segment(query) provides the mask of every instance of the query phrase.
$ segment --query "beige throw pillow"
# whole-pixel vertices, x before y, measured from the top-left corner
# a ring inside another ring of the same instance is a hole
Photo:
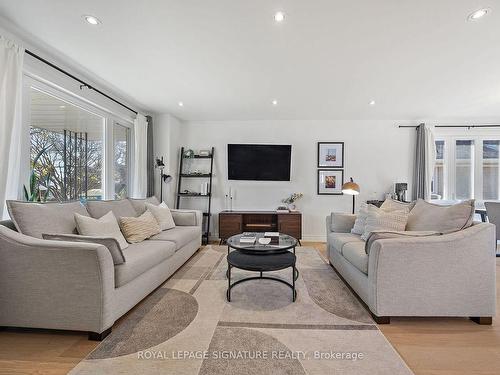
[[[461,202],[457,204],[447,206],[434,204],[419,199],[409,215],[406,230],[411,231],[425,231],[429,230],[436,231],[443,233],[447,233],[464,229],[472,225],[475,209],[474,199]]]
[[[383,230],[400,231],[404,231],[407,223],[408,217],[408,213],[406,210],[394,211],[388,212],[380,208],[378,208],[372,205],[368,205],[368,215],[366,221],[365,230],[361,237],[365,242],[369,236],[371,232],[378,230]]]
[[[163,201],[159,206],[146,202],[145,205],[146,209],[152,213],[158,223],[161,230],[165,230],[170,229],[175,227],[175,223],[170,210],[167,205]]]
[[[100,218],[96,219],[75,213],[74,215],[77,228],[80,235],[87,236],[91,236],[108,237],[116,239],[120,246],[121,251],[129,246],[120,230],[116,218],[111,210],[109,212]]]
[[[380,208],[385,211],[398,211],[405,210],[409,212],[410,212],[415,205],[416,202],[414,201],[410,203],[402,202],[392,199],[385,199]]]
[[[351,233],[361,235],[364,233],[365,229],[366,221],[368,214],[368,206],[366,203],[362,203],[360,207],[360,209],[356,217],[356,219],[353,228],[351,229]]]
[[[159,225],[152,213],[150,211],[146,211],[145,213],[138,217],[122,217],[119,219],[120,227],[126,239],[129,243],[135,243],[140,242],[148,238],[161,232]]]

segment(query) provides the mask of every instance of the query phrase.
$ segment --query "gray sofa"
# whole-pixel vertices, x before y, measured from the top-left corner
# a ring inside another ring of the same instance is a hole
[[[171,210],[176,227],[162,232],[146,241],[129,245],[123,252],[126,263],[115,265],[107,247],[97,244],[47,240],[39,238],[40,233],[63,234],[69,232],[75,233],[75,224],[72,220],[75,204],[58,204],[54,203],[40,204],[26,203],[29,207],[20,206],[24,216],[17,211],[14,221],[3,222],[0,226],[0,326],[44,328],[53,329],[88,331],[90,339],[102,339],[110,332],[114,322],[165,281],[201,247],[202,212],[192,210]],[[83,211],[93,217],[98,218],[111,210],[117,216],[138,216],[145,211],[145,200],[100,201],[88,202]],[[36,228],[34,232],[30,232],[27,225]],[[156,198],[147,199],[157,204]],[[43,215],[33,215],[38,210]],[[31,235],[22,234],[27,230]],[[81,214],[81,206],[76,208]],[[21,215],[23,223],[18,222]]]
[[[487,223],[476,223],[469,228],[448,234],[437,236],[380,239],[373,242],[368,255],[365,250],[365,243],[359,235],[350,233],[355,221],[356,215],[334,213],[326,218],[328,261],[366,305],[377,323],[390,323],[390,317],[398,316],[469,317],[474,321],[481,324],[491,324],[496,308],[496,265],[495,258],[496,246],[494,225]]]

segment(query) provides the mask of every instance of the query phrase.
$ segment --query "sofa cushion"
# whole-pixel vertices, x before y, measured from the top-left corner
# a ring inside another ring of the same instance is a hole
[[[342,250],[342,254],[346,260],[354,266],[359,270],[365,274],[368,274],[368,261],[369,257],[365,251],[365,246],[364,242],[351,242],[344,245]]]
[[[94,236],[114,238],[119,243],[120,249],[124,249],[128,247],[128,244],[120,230],[117,220],[112,211],[98,219],[84,216],[75,213],[75,220],[79,234],[85,236]]]
[[[77,213],[84,216],[88,216],[87,210],[79,201],[64,203],[40,203],[13,201],[8,200],[7,203],[8,212],[19,233],[38,238],[42,238],[43,233],[54,234],[77,234],[76,225],[73,214]]]
[[[145,204],[147,210],[151,212],[157,221],[161,230],[165,230],[170,229],[175,227],[175,223],[170,210],[167,205],[163,202],[157,206],[147,202]]]
[[[352,242],[365,244],[364,243],[364,242],[359,235],[350,233],[337,233],[333,232],[328,235],[328,243],[338,252],[342,254],[342,250],[345,244]]]
[[[356,215],[352,214],[331,212],[331,222],[330,229],[334,232],[338,232],[349,233],[353,227],[356,219]]]
[[[129,245],[127,249],[123,250],[123,254],[125,258],[125,263],[115,266],[115,287],[119,287],[133,280],[140,275],[172,256],[175,252],[175,244],[168,241],[151,241],[147,240],[142,242]]]
[[[151,240],[162,241],[170,241],[176,243],[176,250],[180,249],[185,245],[194,240],[201,237],[201,227],[197,226],[176,226],[176,227],[162,232],[152,237],[151,236]]]
[[[474,200],[468,200],[452,205],[443,205],[433,204],[419,199],[409,215],[406,231],[437,231],[443,233],[447,233],[468,228],[472,225],[475,209],[475,205]]]
[[[128,199],[123,199],[121,200],[111,200],[91,201],[87,201],[86,205],[89,213],[93,218],[100,218],[106,214],[111,210],[117,219],[121,217],[137,217],[138,215],[131,203]]]
[[[407,223],[408,217],[408,211],[407,209],[396,211],[387,211],[372,205],[368,205],[368,215],[366,220],[365,231],[361,237],[364,241],[369,237],[370,233],[376,230],[404,231]]]
[[[154,196],[143,199],[138,199],[128,198],[128,199],[137,213],[137,215],[142,215],[146,210],[146,208],[145,203],[149,203],[152,204],[156,206],[160,204],[159,200]]]
[[[121,217],[119,220],[119,224],[124,236],[129,243],[135,243],[140,242],[153,236],[161,232],[160,228],[156,220],[153,215],[150,211],[145,211],[141,216],[137,217]]]

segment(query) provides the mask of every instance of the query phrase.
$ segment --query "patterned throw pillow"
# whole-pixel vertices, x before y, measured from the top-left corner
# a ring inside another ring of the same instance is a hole
[[[392,211],[397,211],[404,210],[410,212],[415,205],[416,201],[410,202],[411,203],[402,202],[392,199],[385,199],[380,208],[385,211],[391,212]]]
[[[372,205],[368,205],[368,214],[366,220],[365,230],[361,237],[362,239],[366,241],[372,231],[379,230],[405,231],[409,213],[407,210],[394,211],[388,212],[380,208],[378,208]]]
[[[353,228],[351,229],[351,233],[361,235],[364,233],[365,229],[366,221],[368,214],[368,204],[365,203],[361,204],[360,209],[356,218]]]
[[[119,219],[120,227],[125,238],[129,243],[135,243],[140,242],[148,238],[161,232],[159,225],[152,213],[150,211],[146,211],[145,213],[138,217],[122,217]]]

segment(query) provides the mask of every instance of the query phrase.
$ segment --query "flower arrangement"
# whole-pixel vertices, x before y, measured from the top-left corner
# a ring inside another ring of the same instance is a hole
[[[294,193],[292,194],[286,198],[282,199],[282,201],[280,202],[287,204],[293,204],[298,200],[303,197],[303,193]]]

